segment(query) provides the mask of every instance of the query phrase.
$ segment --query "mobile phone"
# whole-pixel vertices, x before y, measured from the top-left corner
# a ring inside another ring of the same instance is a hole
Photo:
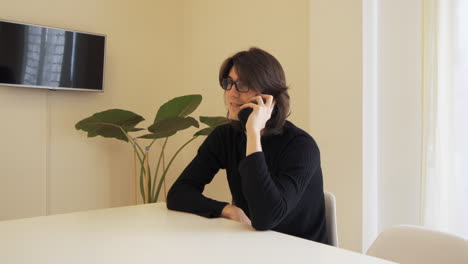
[[[245,127],[248,119],[253,110],[251,107],[247,107],[245,108],[240,110],[238,114],[238,118],[244,129],[245,131]],[[272,112],[271,117],[274,117],[277,113],[277,106],[276,103]],[[251,101],[253,102],[251,103],[258,104],[256,101]],[[265,104],[266,100],[262,98]]]

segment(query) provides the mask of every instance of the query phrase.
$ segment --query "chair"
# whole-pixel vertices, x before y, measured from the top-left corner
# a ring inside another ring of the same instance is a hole
[[[396,262],[402,264],[433,264],[437,263],[464,264],[468,263],[468,240],[451,234],[435,231],[426,228],[415,226],[403,225],[390,228],[382,232],[373,243],[367,252],[367,255],[373,256]]]
[[[337,229],[336,210],[336,199],[333,193],[325,191],[324,194],[325,204],[325,208],[326,220],[328,237],[329,241],[329,245],[333,246],[338,247],[338,233]]]

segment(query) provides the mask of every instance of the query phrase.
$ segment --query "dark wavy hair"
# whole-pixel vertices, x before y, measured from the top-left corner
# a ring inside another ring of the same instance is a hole
[[[284,70],[278,60],[273,56],[264,50],[254,47],[246,51],[241,51],[226,59],[220,68],[219,75],[219,83],[222,84],[222,79],[227,78],[232,67],[235,66],[237,74],[242,82],[246,84],[249,88],[263,94],[269,94],[273,96],[276,103],[277,113],[268,120],[263,131],[263,135],[281,134],[290,110],[289,105],[289,100],[288,87],[286,83]]]

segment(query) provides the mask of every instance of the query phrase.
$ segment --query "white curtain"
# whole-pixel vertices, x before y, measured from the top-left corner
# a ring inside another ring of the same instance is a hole
[[[422,177],[421,214],[423,224],[429,227],[468,237],[468,0],[423,0],[424,13],[424,23],[423,38],[424,42],[423,67],[423,112]]]

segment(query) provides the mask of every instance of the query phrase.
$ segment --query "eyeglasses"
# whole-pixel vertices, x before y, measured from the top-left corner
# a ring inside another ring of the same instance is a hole
[[[233,85],[235,86],[236,90],[240,93],[246,93],[249,91],[249,87],[241,82],[239,81],[234,81],[230,79],[228,79],[224,78],[226,79],[222,79],[221,84],[222,89],[226,90],[227,91],[231,89]]]

